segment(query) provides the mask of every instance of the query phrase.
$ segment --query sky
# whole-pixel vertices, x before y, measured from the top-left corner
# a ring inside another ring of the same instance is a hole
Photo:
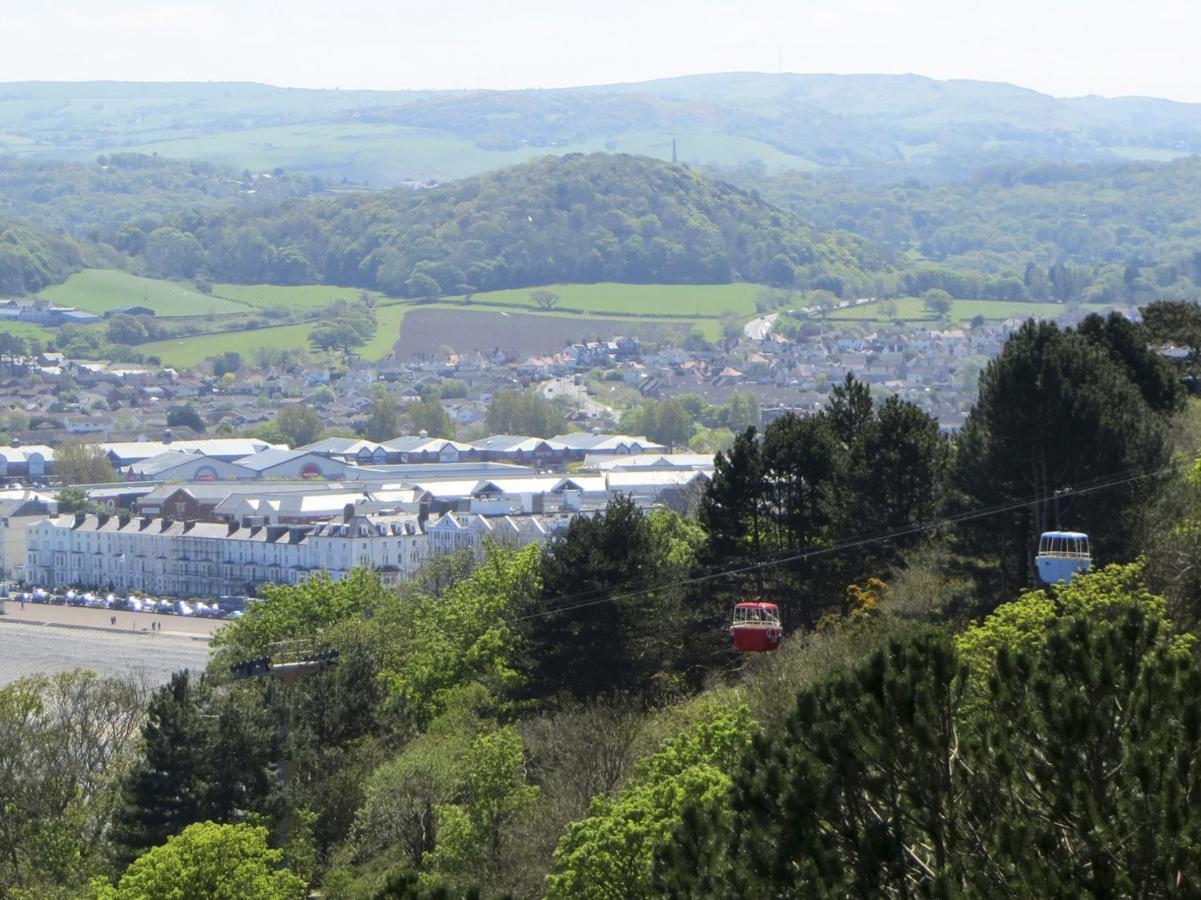
[[[0,82],[30,80],[255,81],[291,87],[403,89],[552,87],[632,81],[694,73],[734,71],[861,73],[915,73],[941,79],[962,78],[1010,82],[1058,96],[1140,94],[1201,103],[1201,70],[1195,41],[1201,30],[1201,2],[1189,0],[1003,0],[745,0],[741,3],[706,0],[451,0],[417,3],[401,0],[169,0],[0,0],[0,33],[6,36],[0,59]]]

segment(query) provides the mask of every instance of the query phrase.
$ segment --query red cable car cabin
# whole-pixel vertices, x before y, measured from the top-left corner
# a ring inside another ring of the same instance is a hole
[[[729,630],[736,649],[741,652],[764,652],[776,650],[782,637],[782,627],[777,604],[762,602],[742,602],[735,605],[733,626]]]

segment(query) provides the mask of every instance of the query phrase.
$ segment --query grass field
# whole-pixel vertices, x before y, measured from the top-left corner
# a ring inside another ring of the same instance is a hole
[[[59,304],[70,306],[98,314],[112,308],[131,305],[143,305],[154,309],[157,315],[164,317],[250,312],[246,304],[215,296],[206,295],[185,284],[136,276],[120,270],[89,269],[72,275],[65,283],[44,289],[38,295]]]
[[[951,321],[958,322],[980,315],[989,320],[997,321],[1009,318],[1028,318],[1032,317],[1055,318],[1064,312],[1062,304],[985,300],[954,300],[951,312]],[[832,322],[847,322],[884,324],[890,320],[882,311],[882,304],[890,301],[879,302],[832,312],[827,318]],[[905,322],[936,321],[936,317],[924,309],[922,298],[906,297],[891,301],[896,304],[898,318]],[[1101,311],[1105,306],[1084,306],[1088,311]]]
[[[710,341],[719,340],[721,333],[721,321],[715,318],[699,319],[680,317],[646,318],[623,318],[619,315],[599,317],[555,310],[551,312],[536,311],[531,308],[515,308],[512,314],[489,307],[450,302],[441,302],[407,307],[410,312],[418,310],[433,309],[465,311],[495,315],[500,319],[512,315],[521,315],[524,322],[536,325],[538,317],[554,320],[557,326],[563,320],[583,322],[578,338],[612,337],[623,333],[634,333],[642,326],[658,326],[686,331],[696,328]],[[504,325],[509,321],[505,318],[499,325]]]
[[[320,285],[293,286],[214,284],[212,291],[213,296],[227,299],[237,303],[258,308],[281,307],[292,309],[318,309],[336,299],[357,300],[362,289]],[[377,302],[388,302],[379,292],[366,292],[376,298]]]
[[[669,161],[672,155],[672,137],[676,137],[678,158],[683,163],[734,166],[748,162],[760,162],[770,171],[790,169],[818,170],[818,165],[755,138],[700,129],[670,131],[626,131],[552,147],[527,146],[510,150],[485,149],[461,137],[437,130],[384,123],[315,123],[280,125],[145,142],[122,149],[162,156],[204,160],[241,169],[268,170],[277,167],[317,174],[334,181],[345,178],[373,185],[388,185],[403,181],[453,180],[550,154],[608,152],[641,154]]]
[[[159,357],[165,365],[177,368],[191,368],[206,357],[230,351],[239,352],[246,360],[253,361],[255,352],[260,347],[284,349],[306,346],[312,325],[307,323],[233,332],[209,334],[155,342],[138,345],[137,349],[147,355]]]
[[[719,318],[727,311],[741,316],[754,315],[756,301],[762,288],[754,284],[740,283],[716,285],[654,285],[601,283],[597,284],[551,285],[544,288],[559,295],[558,307],[581,311],[586,314],[653,314],[678,318]],[[477,293],[472,298],[472,305],[518,307],[525,311],[538,311],[530,299],[531,288]],[[448,298],[448,302],[454,302],[456,298]]]
[[[6,321],[0,323],[0,332],[11,334],[23,338],[34,338],[43,344],[52,337],[53,332],[35,324],[26,322]]]

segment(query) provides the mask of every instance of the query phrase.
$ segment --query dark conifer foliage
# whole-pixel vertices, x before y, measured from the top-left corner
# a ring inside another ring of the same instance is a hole
[[[1000,355],[989,363],[981,377],[978,401],[968,418],[959,441],[955,480],[974,506],[985,507],[1042,498],[1007,515],[986,518],[971,529],[990,550],[999,553],[1008,583],[1020,584],[1030,577],[1031,549],[1041,531],[1070,527],[1090,534],[1103,555],[1119,559],[1129,547],[1131,517],[1122,514],[1147,493],[1145,484],[1114,487],[1096,495],[1058,497],[1065,488],[1154,472],[1168,461],[1164,421],[1143,398],[1153,396],[1159,406],[1175,407],[1179,393],[1165,377],[1161,364],[1141,362],[1143,351],[1122,354],[1121,328],[1093,322],[1082,332],[1030,320],[1006,342]]]
[[[798,625],[816,620],[849,581],[890,564],[899,552],[922,538],[920,530],[897,535],[887,543],[866,544],[847,556],[822,552],[836,542],[905,530],[929,522],[937,512],[948,449],[935,420],[911,403],[893,397],[875,405],[867,385],[849,376],[832,391],[825,410],[810,416],[785,415],[767,426],[760,441],[753,429],[739,436],[730,451],[717,455],[714,477],[702,501],[699,517],[708,535],[705,562],[709,567],[736,573],[706,588],[727,600],[753,592],[779,603]],[[763,568],[759,563],[785,559],[781,564]],[[792,560],[805,553],[819,555]]]
[[[677,612],[678,591],[671,583],[676,572],[659,564],[664,560],[649,521],[631,498],[621,496],[596,515],[574,517],[565,534],[550,546],[542,565],[542,592],[546,614],[531,621],[528,631],[531,644],[531,684],[536,691],[547,693],[565,691],[582,698],[605,694],[647,691],[651,676],[665,666],[665,654],[676,654],[682,628]],[[620,597],[625,591],[639,591],[636,597]]]
[[[1201,861],[1201,769],[1201,672],[1188,654],[1176,651],[1139,607],[1130,604],[1111,621],[1069,617],[1056,626],[1043,648],[1030,657],[1001,652],[984,702],[967,702],[968,684],[953,643],[934,632],[894,644],[851,673],[801,692],[786,724],[753,744],[735,778],[730,798],[734,821],[724,825],[687,814],[659,863],[659,884],[664,896],[763,897],[1192,897]]]
[[[125,805],[119,814],[114,829],[114,845],[123,867],[147,849],[158,845],[187,825],[199,820],[203,789],[203,747],[197,739],[202,727],[196,693],[199,686],[185,669],[174,674],[169,682],[157,691],[150,702],[147,721],[143,729],[144,751],[136,767],[125,779]]]
[[[144,747],[134,768],[124,779],[124,803],[114,822],[113,847],[118,864],[124,865],[190,824],[201,821],[237,822],[252,812],[271,814],[276,786],[274,766],[278,751],[271,711],[253,694],[253,688],[214,693],[204,676],[195,677],[183,669],[152,696],[143,733]]]

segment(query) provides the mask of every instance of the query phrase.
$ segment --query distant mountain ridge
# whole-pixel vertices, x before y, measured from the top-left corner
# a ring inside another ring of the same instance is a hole
[[[916,75],[818,75],[723,73],[635,83],[540,90],[490,91],[351,91],[292,89],[245,83],[0,83],[0,155],[90,158],[104,151],[135,150],[261,170],[276,168],[385,186],[411,181],[452,180],[551,153],[620,152],[672,159],[694,164],[782,171],[841,171],[865,180],[886,181],[911,176],[935,180],[957,179],[989,164],[1166,159],[1201,152],[1201,105],[1140,97],[1060,99],[1009,84],[973,81],[940,81]]]

